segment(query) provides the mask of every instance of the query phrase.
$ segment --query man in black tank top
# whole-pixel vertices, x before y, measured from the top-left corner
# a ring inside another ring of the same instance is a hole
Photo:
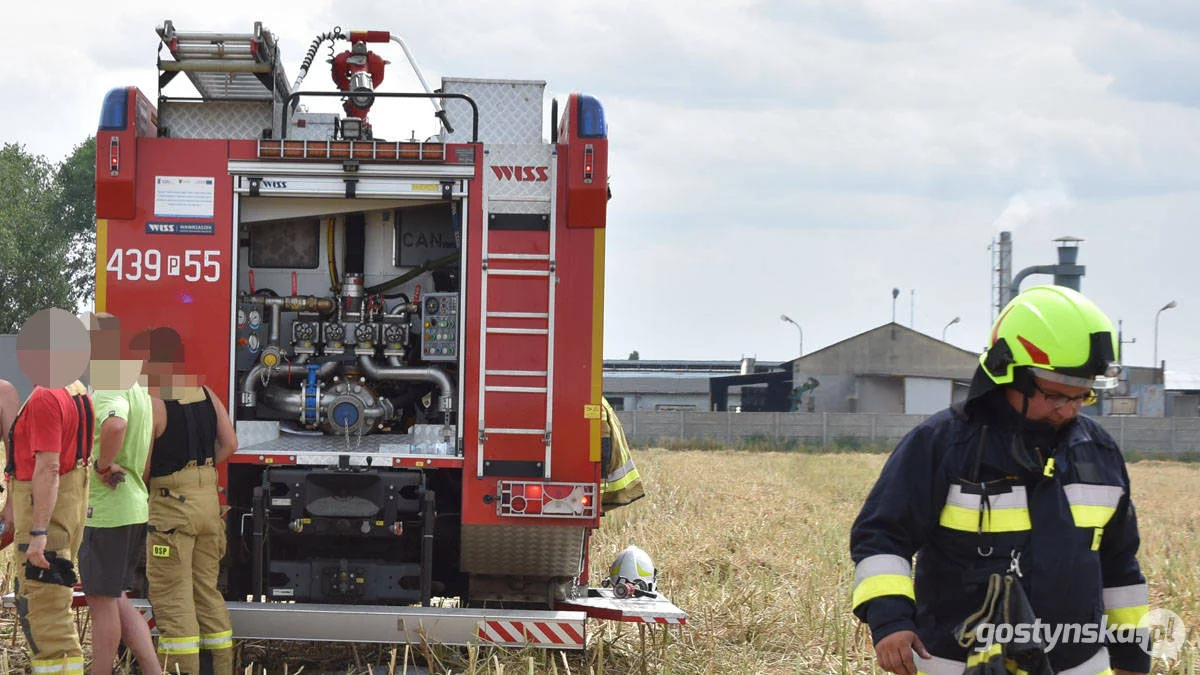
[[[150,503],[147,548],[147,574],[149,594],[160,635],[158,653],[166,672],[199,673],[203,662],[211,662],[211,672],[220,675],[232,674],[232,628],[228,610],[217,586],[220,563],[226,548],[226,535],[217,486],[217,466],[236,450],[237,440],[223,403],[206,387],[191,385],[182,373],[183,349],[177,334],[169,329],[156,329],[146,338],[149,348],[146,369],[155,412],[155,437],[149,468]]]

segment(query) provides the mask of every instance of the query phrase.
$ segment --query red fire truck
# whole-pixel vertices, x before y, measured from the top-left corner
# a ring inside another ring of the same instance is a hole
[[[619,600],[586,588],[589,534],[600,524],[602,328],[608,144],[604,109],[596,98],[576,93],[550,107],[549,142],[543,139],[544,81],[443,78],[440,89],[430,90],[403,40],[389,31],[333,31],[315,37],[295,83],[288,84],[275,37],[258,23],[251,33],[184,32],[168,21],[162,25],[156,102],[134,87],[111,89],[104,101],[97,138],[97,309],[118,315],[127,330],[172,326],[184,340],[187,369],[226,397],[241,444],[224,475],[229,545],[222,580],[239,638],[471,643],[582,648],[587,616],[681,624],[686,616],[662,597]],[[412,97],[429,100],[438,130],[430,138],[384,139],[373,124]],[[425,90],[413,93],[384,91],[384,49],[399,49]],[[336,90],[299,90],[300,82],[325,43]],[[329,96],[342,102],[342,112],[313,112]],[[189,97],[163,93],[187,84]]]

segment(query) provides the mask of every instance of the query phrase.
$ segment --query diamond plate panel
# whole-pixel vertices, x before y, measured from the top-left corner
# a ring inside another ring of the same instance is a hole
[[[479,108],[479,141],[486,144],[525,144],[542,142],[542,117],[545,82],[522,80],[493,80],[458,78],[442,78],[442,92],[469,95]],[[464,101],[447,99],[443,105],[455,131],[446,135],[446,142],[471,143],[471,107]]]
[[[462,525],[461,568],[464,572],[493,575],[574,577],[580,572],[586,528],[507,524],[503,525]]]
[[[554,149],[550,144],[538,143],[517,145],[505,144],[487,146],[485,175],[486,193],[488,197],[488,212],[495,213],[549,214],[551,197],[556,182],[552,172],[551,160]]]
[[[287,138],[291,140],[310,140],[325,141],[335,139],[335,125],[339,117],[337,113],[324,113],[298,112],[290,117]],[[299,126],[302,120],[305,126]]]
[[[177,138],[210,139],[258,139],[262,137],[262,131],[275,125],[273,118],[273,107],[271,103],[206,101],[202,102],[184,101],[162,101],[159,111],[159,128],[166,128],[170,137]]]

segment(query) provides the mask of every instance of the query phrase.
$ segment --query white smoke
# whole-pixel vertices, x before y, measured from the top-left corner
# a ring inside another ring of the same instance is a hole
[[[1013,195],[1009,200],[1005,209],[993,223],[996,231],[1014,231],[1021,225],[1033,221],[1047,218],[1056,212],[1067,210],[1073,206],[1073,201],[1061,186],[1047,189],[1024,190]]]

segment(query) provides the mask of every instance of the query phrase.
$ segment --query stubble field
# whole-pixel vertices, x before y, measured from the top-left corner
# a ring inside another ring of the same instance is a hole
[[[439,673],[789,673],[842,674],[875,672],[868,633],[848,610],[854,570],[847,548],[849,526],[884,461],[885,455],[780,453],[733,451],[672,451],[656,449],[634,453],[649,496],[607,515],[593,542],[591,572],[598,581],[614,555],[630,543],[646,549],[659,568],[661,590],[690,615],[686,628],[639,630],[634,624],[591,623],[588,650],[582,653],[462,649],[439,647],[421,649],[373,645],[339,646],[245,643],[238,647],[243,672],[415,673],[419,655]],[[1137,462],[1130,465],[1142,536],[1141,562],[1150,585],[1152,606],[1170,609],[1182,617],[1190,633],[1179,663],[1156,662],[1154,673],[1200,673],[1197,629],[1200,625],[1200,464]],[[28,661],[10,609],[0,625],[0,672],[19,672]]]

